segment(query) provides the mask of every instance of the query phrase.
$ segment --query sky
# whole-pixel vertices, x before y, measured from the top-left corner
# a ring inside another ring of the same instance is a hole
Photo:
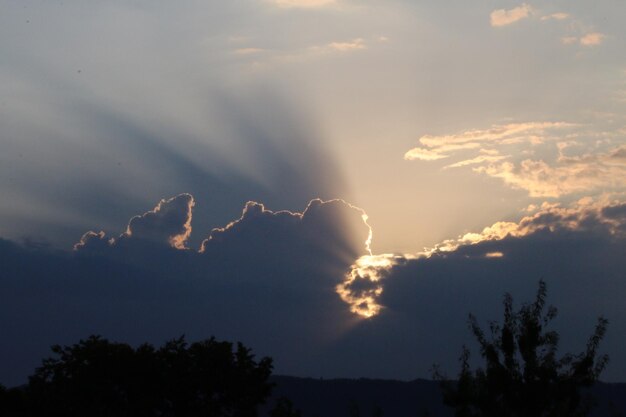
[[[508,290],[517,301],[531,300],[540,278],[548,282],[549,301],[559,307],[564,350],[580,350],[600,314],[610,319],[605,351],[612,357],[603,379],[623,382],[626,371],[626,308],[624,304],[626,248],[626,8],[620,0],[484,1],[323,0],[141,1],[0,1],[0,328],[14,343],[0,343],[0,354],[17,360],[0,366],[0,383],[21,382],[53,343],[71,343],[92,333],[133,343],[161,341],[181,335],[242,340],[258,352],[275,357],[276,372],[300,376],[429,377],[430,366],[437,361],[453,374],[462,343],[471,343],[466,314],[473,312],[485,322],[499,318],[502,296]]]

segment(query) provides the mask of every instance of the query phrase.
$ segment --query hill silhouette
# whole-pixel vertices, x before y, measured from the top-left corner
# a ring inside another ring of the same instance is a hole
[[[348,417],[357,406],[361,417],[373,417],[378,406],[384,417],[453,417],[454,410],[443,405],[440,384],[436,381],[418,379],[411,381],[368,379],[321,379],[284,376],[272,376],[269,381],[275,384],[272,395],[260,415],[267,415],[270,407],[278,398],[287,397],[293,402],[294,408],[301,410],[302,417]],[[613,417],[626,416],[626,383],[600,383],[595,384],[590,390],[597,401],[597,406],[590,412],[589,417]]]

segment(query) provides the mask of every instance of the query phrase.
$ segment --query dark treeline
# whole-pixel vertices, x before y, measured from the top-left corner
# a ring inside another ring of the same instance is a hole
[[[182,337],[166,343],[158,349],[147,343],[135,348],[123,343],[114,343],[95,335],[72,346],[56,346],[52,348],[54,356],[44,360],[42,366],[36,369],[26,386],[7,390],[3,388],[0,394],[0,416],[78,417],[211,416],[253,417],[257,415],[257,408],[270,394],[272,385],[268,380],[272,370],[272,361],[268,357],[256,361],[250,350],[242,345],[210,339],[189,344]]]

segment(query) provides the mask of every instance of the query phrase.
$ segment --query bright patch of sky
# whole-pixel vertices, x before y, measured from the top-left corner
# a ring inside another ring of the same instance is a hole
[[[315,0],[240,0],[225,2],[108,1],[95,4],[76,1],[3,1],[0,17],[0,142],[0,237],[40,237],[67,248],[85,229],[114,227],[152,202],[184,192],[193,192],[210,219],[196,227],[207,231],[222,224],[250,198],[278,208],[299,209],[312,197],[343,198],[366,210],[375,234],[373,252],[416,252],[451,237],[478,230],[501,220],[517,221],[528,204],[575,201],[581,197],[623,192],[625,181],[623,153],[626,140],[626,107],[625,6],[613,1],[446,2]]]

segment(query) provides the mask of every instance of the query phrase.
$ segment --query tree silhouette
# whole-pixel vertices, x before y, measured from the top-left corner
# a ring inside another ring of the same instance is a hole
[[[282,397],[277,399],[276,403],[273,409],[269,413],[270,417],[301,417],[301,412],[299,409],[295,409],[292,402],[288,398]]]
[[[22,417],[31,416],[28,412],[25,391],[21,388],[16,388],[6,389],[4,386],[0,385],[0,416],[5,417],[5,416],[16,417]]]
[[[607,355],[598,356],[597,351],[608,324],[607,320],[600,317],[593,333],[587,342],[586,349],[577,355],[566,354],[557,360],[559,336],[556,331],[546,329],[557,314],[557,309],[551,306],[545,312],[546,282],[540,281],[535,301],[530,304],[524,304],[516,313],[513,309],[513,300],[510,294],[504,296],[504,318],[502,324],[490,323],[491,338],[487,337],[472,314],[469,319],[469,325],[480,346],[480,353],[485,362],[485,369],[480,368],[472,372],[469,361],[471,352],[464,346],[461,358],[461,370],[456,383],[446,380],[435,370],[435,377],[441,380],[445,404],[455,408],[456,417],[575,417],[587,415],[592,405],[588,398],[583,399],[580,388],[592,386],[608,362]]]
[[[88,416],[93,417],[134,416],[190,417],[201,416],[256,417],[257,407],[269,396],[272,386],[268,381],[272,368],[271,359],[264,358],[257,362],[249,349],[240,344],[217,341],[213,338],[187,345],[183,337],[168,342],[158,350],[146,343],[135,349],[125,343],[113,343],[96,335],[71,346],[53,346],[52,350],[55,356],[44,360],[42,365],[30,379],[26,390],[30,415],[56,417]]]

